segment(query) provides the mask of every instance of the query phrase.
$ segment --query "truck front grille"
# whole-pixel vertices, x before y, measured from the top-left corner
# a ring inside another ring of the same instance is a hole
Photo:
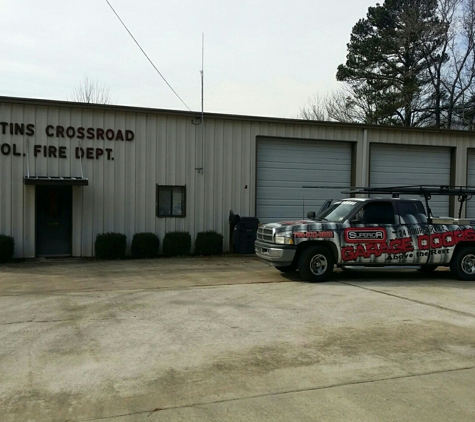
[[[265,226],[261,226],[258,228],[257,235],[257,239],[262,241],[269,242],[273,242],[273,238],[274,230],[271,228],[266,228]]]

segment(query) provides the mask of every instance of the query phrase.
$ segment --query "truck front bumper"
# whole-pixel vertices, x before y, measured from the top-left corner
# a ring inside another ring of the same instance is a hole
[[[255,243],[255,252],[258,257],[267,263],[274,266],[288,266],[292,264],[296,251],[296,246],[292,245],[279,245],[271,243],[264,242],[257,240]]]

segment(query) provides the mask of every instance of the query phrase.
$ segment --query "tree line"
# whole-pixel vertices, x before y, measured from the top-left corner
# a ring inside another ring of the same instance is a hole
[[[354,25],[347,48],[346,62],[338,66],[336,79],[342,83],[341,89],[325,96],[317,95],[310,99],[308,105],[301,110],[300,117],[307,119],[373,124],[470,130],[475,130],[475,0],[386,0],[381,4],[368,8],[367,15]]]

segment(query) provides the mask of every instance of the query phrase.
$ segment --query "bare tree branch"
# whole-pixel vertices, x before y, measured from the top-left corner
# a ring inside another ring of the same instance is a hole
[[[101,84],[96,80],[92,80],[86,75],[83,80],[75,87],[70,98],[68,96],[68,100],[72,101],[85,103],[106,104],[111,104],[112,102],[110,97],[109,88],[105,84]]]

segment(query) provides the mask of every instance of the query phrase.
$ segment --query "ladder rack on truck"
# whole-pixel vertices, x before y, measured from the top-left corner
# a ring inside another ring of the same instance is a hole
[[[472,198],[475,193],[475,187],[465,186],[426,185],[408,185],[406,186],[376,187],[341,187],[319,186],[303,186],[303,188],[322,189],[342,189],[341,193],[350,195],[359,194],[387,194],[392,195],[393,198],[398,198],[402,195],[416,195],[424,197],[427,210],[428,216],[432,218],[432,213],[429,205],[429,201],[432,196],[457,196],[460,204],[458,214],[458,218],[461,218],[461,215],[463,204]]]

